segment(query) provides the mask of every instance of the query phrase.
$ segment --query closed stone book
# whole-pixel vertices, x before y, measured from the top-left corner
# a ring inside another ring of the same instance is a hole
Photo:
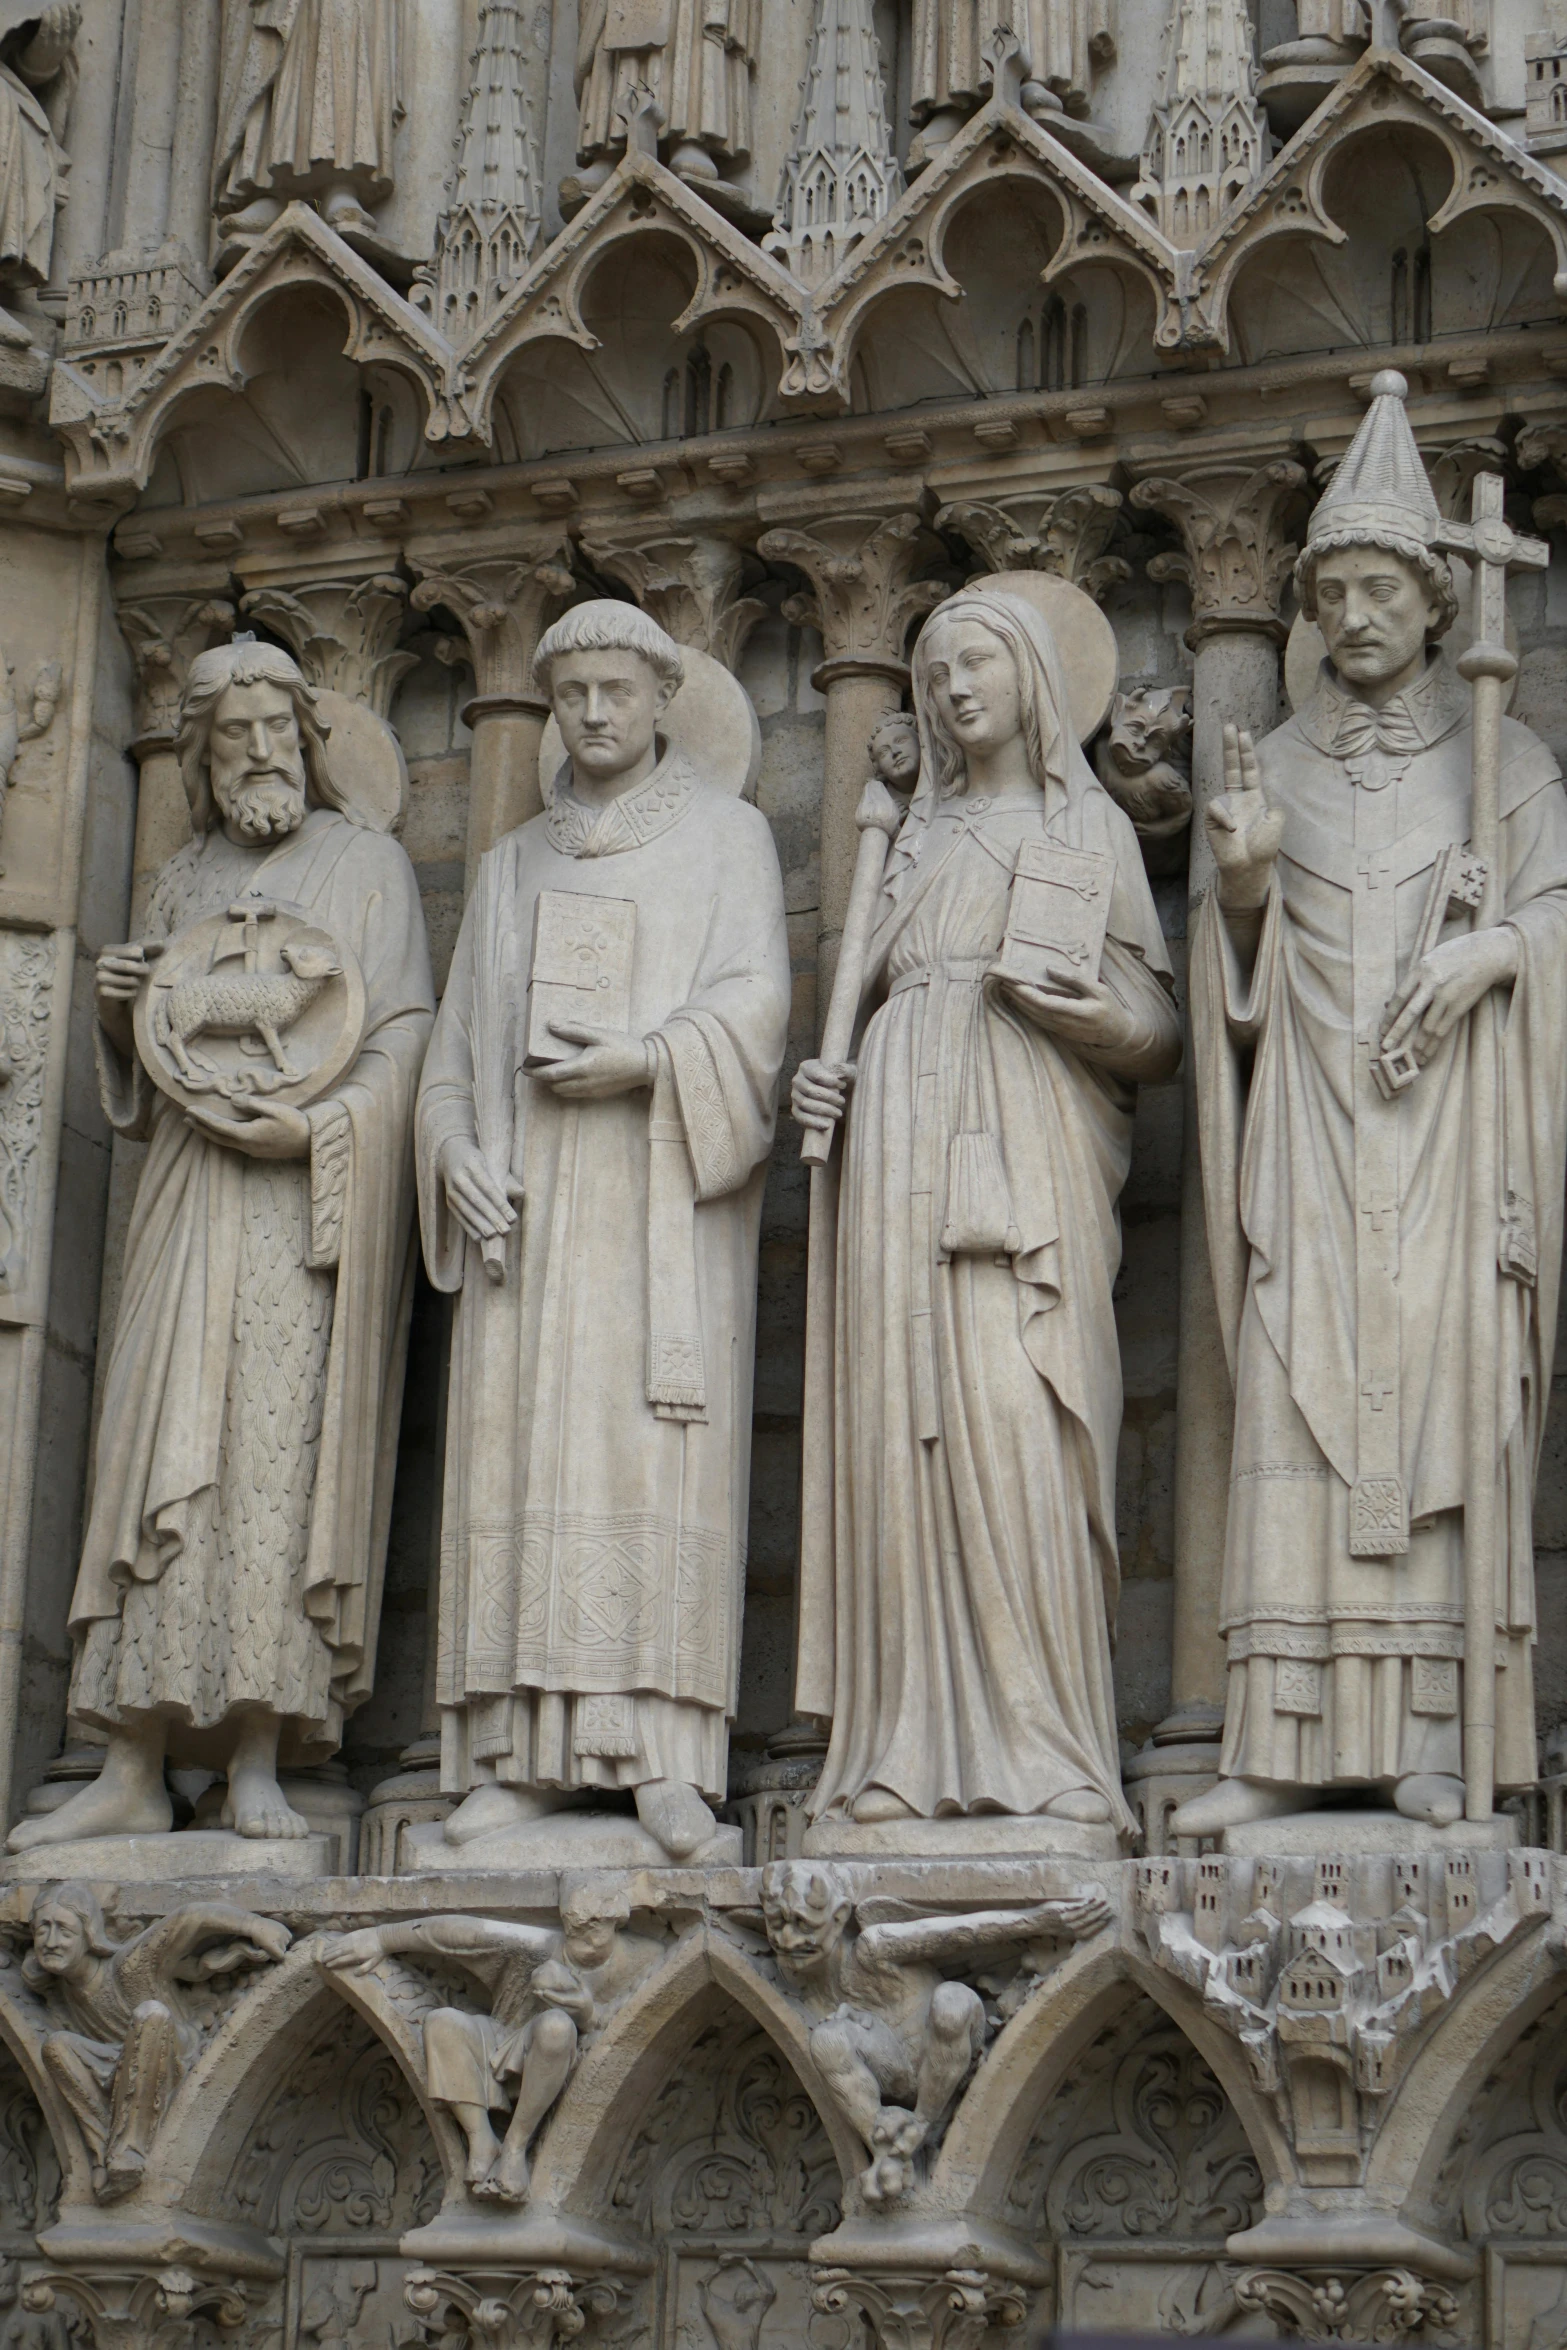
[[[1037,839],[1025,842],[1018,851],[1009,897],[1006,927],[993,975],[1036,986],[1057,984],[1063,979],[1092,980],[1098,976],[1114,880],[1114,861],[1107,855]]]
[[[524,1067],[534,1069],[567,1058],[582,1048],[554,1034],[553,1023],[589,1025],[620,1032],[629,1031],[636,911],[634,901],[546,889],[537,899],[528,991]]]

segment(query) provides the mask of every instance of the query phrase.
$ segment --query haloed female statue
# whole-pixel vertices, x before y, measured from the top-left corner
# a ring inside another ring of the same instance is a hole
[[[864,1823],[1006,1812],[1124,1831],[1108,1644],[1119,1581],[1112,1492],[1122,1392],[1111,1293],[1121,1250],[1116,1202],[1128,1169],[1136,1083],[1169,1076],[1181,1051],[1167,955],[1131,825],[1091,773],[1071,729],[1060,657],[1043,619],[1021,598],[980,590],[951,600],[926,624],[912,670],[924,777],[892,852],[869,965],[880,994],[855,1066],[806,1061],[793,1087],[796,1118],[821,1127],[841,1118],[852,1082],[836,1260],[833,1591],[806,1589],[801,1708],[834,1718],[816,1817]],[[1058,851],[1065,871],[1099,876],[1109,909],[1096,971],[1034,983],[997,973],[1018,861],[1047,868]]]

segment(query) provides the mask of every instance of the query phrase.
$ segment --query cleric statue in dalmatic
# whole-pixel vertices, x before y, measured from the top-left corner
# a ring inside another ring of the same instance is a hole
[[[1567,1144],[1567,800],[1554,758],[1527,727],[1503,720],[1499,749],[1500,921],[1477,919],[1486,878],[1469,852],[1476,739],[1469,688],[1438,646],[1458,609],[1439,514],[1405,415],[1403,378],[1388,373],[1314,518],[1296,574],[1304,613],[1318,620],[1328,651],[1315,695],[1259,747],[1228,730],[1225,790],[1207,819],[1219,869],[1194,931],[1191,976],[1209,1240],[1236,1404],[1221,1621],[1230,1659],[1221,1784],[1176,1815],[1178,1834],[1209,1834],[1353,1793],[1440,1828],[1465,1809],[1465,1576],[1482,1577],[1495,1627],[1497,1786],[1534,1780],[1532,1500],[1553,1357]],[[1484,1268],[1496,1345],[1494,1461],[1495,1556],[1465,1568],[1470,1436],[1471,1271]],[[1475,1135],[1492,1146],[1498,1219],[1474,1232]],[[1479,1073],[1472,1015],[1495,1022],[1501,1096]]]
[[[413,1267],[410,1132],[415,1086],[433,1011],[428,951],[413,871],[401,847],[358,814],[297,665],[281,649],[244,638],[193,661],[177,738],[194,832],[154,881],[144,939],[104,950],[97,968],[98,1049],[103,1109],[117,1132],[148,1143],[133,1212],[97,1440],[96,1484],[70,1616],[75,1645],[71,1714],[108,1736],[102,1775],[59,1809],[14,1829],[12,1848],[171,1827],[164,1756],[228,1773],[222,1823],[249,1837],[304,1837],[308,1827],[279,1789],[278,1764],[320,1762],[336,1751],[345,1715],[371,1688]]]

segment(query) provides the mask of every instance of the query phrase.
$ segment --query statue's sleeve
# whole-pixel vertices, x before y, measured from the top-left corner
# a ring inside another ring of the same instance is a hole
[[[1191,932],[1189,954],[1189,1000],[1208,1244],[1215,1295],[1229,1368],[1233,1379],[1249,1253],[1240,1218],[1240,1173],[1246,1106],[1243,1057],[1260,1037],[1283,969],[1279,950],[1285,911],[1277,873],[1271,879],[1256,956],[1249,976],[1243,971],[1213,885],[1202,899]]]
[[[690,1000],[667,1018],[657,1033],[670,1058],[698,1202],[740,1189],[772,1146],[777,1090],[786,1042],[790,996],[790,974],[781,876],[770,830],[761,814],[739,803],[730,812],[736,836]]]
[[[312,1119],[312,1221],[336,1247],[335,1303],[306,1578],[305,1605],[334,1652],[334,1689],[347,1708],[367,1692],[373,1664],[414,1266],[412,1128],[416,1089],[434,1005],[423,914],[412,869],[399,845],[379,835],[365,835],[356,862],[361,902],[359,953],[367,990],[367,1035],[352,1070],[336,1091],[337,1118]]]

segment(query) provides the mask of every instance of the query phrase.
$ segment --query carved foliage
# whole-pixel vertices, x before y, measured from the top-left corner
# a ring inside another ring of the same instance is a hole
[[[444,554],[410,555],[421,576],[409,599],[417,612],[444,609],[462,623],[480,696],[524,700],[534,699],[531,658],[553,608],[573,591],[569,543],[562,532],[551,527],[511,552],[464,563]]]
[[[960,502],[940,509],[936,527],[957,533],[974,549],[989,572],[1037,568],[1079,586],[1100,602],[1111,587],[1131,576],[1131,567],[1123,557],[1107,552],[1119,524],[1123,506],[1121,493],[1105,484],[1085,484],[1065,490],[1006,497],[994,503]]]
[[[811,596],[795,598],[785,608],[792,619],[821,629],[828,661],[849,660],[901,671],[905,641],[914,620],[931,610],[948,592],[944,582],[912,576],[939,553],[914,512],[889,517],[851,515],[817,522],[812,529],[779,528],[766,532],[757,543],[764,558],[803,570],[811,585]]]
[[[61,2166],[42,2112],[13,2057],[0,2048],[0,2238],[31,2235],[54,2222],[61,2185]]]
[[[161,744],[172,744],[178,729],[179,709],[192,659],[230,634],[235,610],[229,601],[178,591],[135,596],[118,602],[118,618],[135,663],[138,686],[136,721],[138,737]]]
[[[39,1177],[48,1038],[54,982],[54,951],[50,937],[10,930],[0,933],[0,1296],[16,1294],[25,1283]]]
[[[1278,603],[1299,549],[1287,534],[1287,521],[1306,484],[1304,468],[1283,457],[1258,468],[1217,463],[1198,465],[1180,477],[1151,477],[1138,482],[1130,494],[1133,506],[1163,513],[1181,532],[1182,552],[1156,556],[1147,567],[1154,580],[1184,579],[1191,587],[1195,618],[1187,640],[1194,644],[1217,627],[1254,627],[1284,639]]]
[[[760,601],[740,594],[744,565],[740,549],[724,539],[659,536],[632,542],[583,542],[583,551],[593,566],[630,586],[640,605],[677,643],[708,653],[732,670],[737,667],[749,635],[768,608]]]
[[[1023,2234],[1037,2238],[1219,2240],[1252,2224],[1261,2212],[1262,2178],[1238,2118],[1210,2068],[1177,2028],[1166,2023],[1151,2002],[1138,2001],[1086,2054],[1051,2102],[1025,2152],[1008,2196],[1008,2216]]]
[[[1029,2296],[1022,2287],[978,2269],[950,2270],[942,2273],[882,2271],[858,2274],[842,2267],[819,2271],[812,2300],[818,2310],[836,2315],[848,2311],[862,2312],[878,2350],[979,2350],[992,2328],[998,2331],[1021,2327],[1027,2315]]]
[[[1402,2267],[1340,2274],[1322,2270],[1289,2271],[1259,2268],[1241,2271],[1235,2281],[1235,2299],[1243,2311],[1265,2314],[1294,2336],[1307,2341],[1395,2342],[1422,2329],[1449,2326],[1458,2316],[1458,2304],[1449,2290]]]
[[[440,2204],[442,2170],[419,2101],[391,2055],[366,2026],[340,2016],[290,2071],[257,2123],[230,2179],[226,2201],[231,2212],[266,2231],[290,2234],[394,2233],[425,2222]]]
[[[252,590],[241,599],[244,612],[275,632],[295,655],[310,685],[365,703],[383,717],[388,715],[396,685],[417,661],[417,654],[397,649],[407,595],[406,583],[396,574],[380,573],[361,579],[313,581],[290,589],[269,585]]]
[[[1434,2200],[1447,2223],[1455,2224],[1461,2211],[1464,2231],[1472,2241],[1494,2236],[1517,2241],[1567,2240],[1567,2003],[1557,2002],[1521,2036],[1472,2102],[1447,2155]]]

